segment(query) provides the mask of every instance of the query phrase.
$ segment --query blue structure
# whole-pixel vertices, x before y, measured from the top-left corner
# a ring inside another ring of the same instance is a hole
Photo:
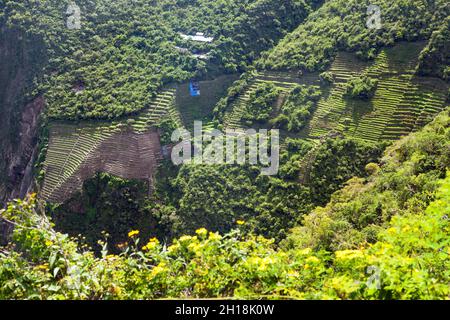
[[[200,96],[200,86],[198,81],[192,80],[191,79],[189,86],[190,94],[193,98],[194,97]]]

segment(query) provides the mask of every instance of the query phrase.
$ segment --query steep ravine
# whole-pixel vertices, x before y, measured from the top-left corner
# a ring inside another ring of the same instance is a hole
[[[39,117],[44,107],[44,100],[42,96],[31,96],[33,79],[42,76],[42,71],[45,64],[45,48],[42,41],[31,36],[25,36],[19,31],[0,27],[0,111],[1,115],[0,120],[0,201],[2,205],[9,199],[22,197],[31,190],[33,179],[33,162],[37,152]]]

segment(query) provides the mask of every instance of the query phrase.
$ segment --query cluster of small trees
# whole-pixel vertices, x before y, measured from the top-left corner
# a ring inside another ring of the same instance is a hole
[[[322,92],[316,87],[297,86],[289,92],[281,108],[281,111],[279,115],[271,121],[275,127],[284,129],[291,132],[298,132],[304,127],[311,116],[312,112],[321,96]]]
[[[267,122],[270,118],[273,112],[274,107],[276,102],[279,97],[280,92],[273,84],[269,83],[263,83],[257,87],[255,91],[251,92],[249,99],[242,116],[243,121],[250,125],[254,122]]]
[[[434,31],[428,44],[419,57],[419,62],[417,70],[419,74],[424,75],[437,76],[449,81],[450,81],[450,17],[447,17],[438,30]]]
[[[378,83],[378,81],[367,76],[368,75],[362,75],[364,76],[355,77],[349,80],[346,85],[346,95],[352,98],[356,98],[360,99],[367,100],[373,97],[375,93]]]

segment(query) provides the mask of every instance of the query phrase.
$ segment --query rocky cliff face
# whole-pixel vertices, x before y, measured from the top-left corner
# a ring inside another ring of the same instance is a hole
[[[37,140],[39,124],[39,116],[44,106],[44,100],[42,97],[38,97],[26,105],[21,113],[21,118],[19,122],[18,138],[19,140],[17,145],[15,145],[13,150],[5,155],[7,166],[6,170],[8,182],[12,185],[9,197],[12,198],[23,198],[27,193],[31,192],[33,179],[33,167],[38,151]]]
[[[7,29],[0,26],[0,153],[0,202],[3,203],[10,199],[24,196],[31,190],[33,162],[37,152],[37,148],[39,121],[39,116],[44,107],[44,99],[39,96],[35,97],[31,96],[33,79],[42,75],[45,58],[45,50],[40,39],[34,39],[30,36],[24,36],[20,31]]]

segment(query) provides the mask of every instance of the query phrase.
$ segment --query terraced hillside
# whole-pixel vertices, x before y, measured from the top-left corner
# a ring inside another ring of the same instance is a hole
[[[46,160],[44,164],[45,177],[42,189],[40,194],[43,199],[54,203],[61,203],[82,187],[83,181],[92,176],[97,172],[107,172],[123,178],[151,180],[151,176],[161,155],[161,148],[158,134],[154,128],[164,117],[171,117],[178,125],[182,126],[181,117],[174,107],[174,99],[175,89],[166,89],[149,106],[139,114],[130,118],[114,122],[82,123],[78,124],[55,122],[50,124],[50,130],[49,145]]]
[[[425,44],[421,43],[403,43],[382,51],[373,62],[365,62],[358,59],[351,53],[339,53],[328,71],[333,74],[335,81],[331,86],[322,86],[323,95],[307,126],[297,136],[308,139],[318,139],[327,135],[331,132],[340,132],[346,136],[369,141],[377,142],[381,140],[395,140],[423,126],[448,105],[446,99],[449,85],[439,78],[419,77],[414,74],[419,55]],[[300,76],[292,72],[271,72],[265,71],[258,74],[230,107],[225,115],[224,120],[225,127],[234,128],[243,127],[241,116],[251,94],[260,82],[270,82],[286,92],[296,84],[304,84],[309,85],[318,83],[318,77],[314,75]],[[352,78],[364,74],[372,78],[378,80],[378,86],[374,96],[368,101],[353,99],[345,96],[347,82]]]
[[[363,66],[347,54],[339,54],[329,70],[335,75],[336,83],[331,89],[329,95],[321,100],[306,132],[308,136],[316,138],[332,130],[344,133],[348,136],[359,139],[376,142],[382,140],[395,140],[423,126],[446,106],[446,95],[448,84],[437,78],[416,77],[415,70],[420,52],[423,47],[422,43],[410,43],[399,45],[393,48],[383,50],[378,56],[373,63]],[[378,81],[378,86],[374,96],[368,101],[354,100],[344,96],[347,81],[352,77],[365,74]]]
[[[129,118],[127,122],[136,132],[140,132],[147,131],[149,127],[154,126],[159,123],[162,118],[167,117],[171,118],[178,126],[183,127],[183,122],[181,116],[174,106],[176,89],[175,88],[171,88],[163,91],[154,99],[148,108],[147,108],[134,117]],[[121,120],[118,124],[122,125],[125,123]]]
[[[251,95],[261,83],[270,83],[274,85],[284,93],[288,92],[297,84],[318,84],[318,75],[308,75],[300,78],[298,74],[293,72],[274,72],[266,71],[264,72],[258,72],[254,78],[251,81],[249,85],[239,97],[233,102],[224,116],[223,123],[225,128],[234,129],[239,129],[245,127],[242,122],[242,116],[245,112],[244,111],[249,101]]]
[[[448,105],[446,101],[449,84],[437,78],[415,76],[415,70],[419,54],[423,47],[424,43],[405,43],[382,51],[373,62],[363,62],[350,53],[339,53],[329,69],[335,79],[332,85],[321,85],[317,74],[300,75],[294,72],[259,71],[249,84],[227,110],[223,120],[224,128],[233,129],[244,129],[242,116],[252,94],[261,83],[271,83],[282,91],[278,104],[283,103],[283,95],[299,84],[322,86],[323,94],[312,114],[311,119],[303,130],[289,135],[313,141],[318,141],[334,133],[367,141],[395,140],[423,126]],[[151,180],[150,172],[139,167],[144,162],[148,168],[153,168],[160,155],[159,141],[151,131],[162,118],[169,117],[180,127],[191,127],[194,120],[205,120],[209,111],[201,106],[191,107],[197,102],[193,99],[189,102],[193,105],[184,104],[181,96],[185,90],[173,87],[162,92],[152,101],[151,106],[135,116],[115,122],[101,122],[79,125],[60,123],[51,123],[49,147],[45,167],[45,180],[41,194],[44,199],[60,204],[82,186],[83,181],[98,171],[104,171],[126,178],[138,178]],[[379,81],[374,96],[368,101],[349,98],[345,95],[347,82],[352,78],[363,74]],[[154,142],[150,145],[141,140],[140,135]],[[206,131],[214,127],[214,122],[206,123]],[[130,143],[124,143],[124,137],[128,138]],[[114,160],[111,154],[116,154],[118,158]],[[206,94],[207,101],[211,94]]]

